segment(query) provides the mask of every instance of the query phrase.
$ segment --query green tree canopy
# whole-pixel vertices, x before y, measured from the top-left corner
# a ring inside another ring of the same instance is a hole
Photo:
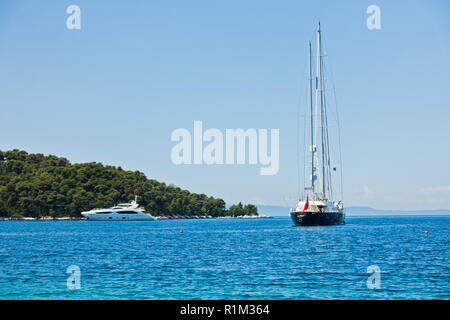
[[[190,192],[186,190],[147,178],[141,171],[126,171],[119,167],[115,167],[94,162],[79,164],[71,164],[67,159],[51,155],[33,154],[18,150],[0,151],[0,217],[26,216],[33,217],[51,216],[56,217],[68,216],[81,217],[81,211],[89,210],[95,207],[110,207],[118,203],[132,200],[135,194],[139,195],[138,202],[145,207],[147,212],[155,216],[197,216],[208,215],[214,217],[252,215],[257,214],[257,208],[253,205],[233,205],[227,211],[224,200]]]

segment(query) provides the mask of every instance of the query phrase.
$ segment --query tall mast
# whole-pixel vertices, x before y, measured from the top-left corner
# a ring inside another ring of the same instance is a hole
[[[324,122],[323,101],[323,97],[322,68],[321,41],[320,20],[318,24],[317,41],[317,67],[318,87],[316,93],[316,104],[318,98],[317,94],[320,94],[320,99],[318,99],[320,104],[320,116],[321,138],[321,145],[322,167],[322,196],[325,200],[326,196],[325,191],[326,190],[325,183],[325,157],[324,134]]]
[[[308,44],[309,48],[308,54],[308,58],[309,84],[309,89],[310,111],[310,118],[311,140],[311,144],[310,148],[311,156],[311,181],[312,199],[314,199],[314,170],[315,172],[314,163],[314,151],[315,153],[314,146],[314,116],[313,112],[312,91],[312,74],[311,59],[312,61],[311,52],[311,43],[309,40]]]

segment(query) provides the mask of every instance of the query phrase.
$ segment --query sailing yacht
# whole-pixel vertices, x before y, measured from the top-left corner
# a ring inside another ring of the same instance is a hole
[[[131,221],[152,220],[156,220],[151,215],[145,212],[145,208],[139,206],[137,202],[137,196],[135,196],[135,199],[129,203],[120,203],[113,207],[106,209],[94,209],[86,211],[80,213],[89,220],[95,220],[106,221],[110,220],[121,221]]]
[[[308,82],[308,108],[309,113],[306,119],[308,123],[306,128],[305,137],[308,145],[305,156],[304,171],[305,175],[304,198],[297,203],[296,207],[291,209],[290,215],[294,224],[298,226],[311,226],[334,225],[345,224],[345,214],[341,194],[340,199],[334,199],[333,184],[335,184],[337,179],[336,174],[336,167],[332,166],[333,161],[341,159],[331,159],[330,147],[332,147],[330,138],[327,114],[327,101],[325,94],[324,85],[322,43],[320,25],[319,21],[317,33],[317,50],[316,73],[314,80],[312,76],[312,67],[311,42],[309,42],[308,61],[308,71],[309,75]],[[313,103],[313,79],[314,83],[315,103]],[[341,193],[342,191],[342,179],[341,181]]]

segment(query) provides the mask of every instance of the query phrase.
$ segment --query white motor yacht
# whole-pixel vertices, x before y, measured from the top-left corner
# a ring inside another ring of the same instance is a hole
[[[113,207],[105,209],[100,209],[98,208],[86,211],[80,213],[89,220],[97,220],[106,221],[110,220],[119,221],[133,221],[152,220],[156,220],[149,214],[145,212],[145,207],[139,207],[139,204],[137,202],[137,195],[135,199],[130,203],[120,203]]]

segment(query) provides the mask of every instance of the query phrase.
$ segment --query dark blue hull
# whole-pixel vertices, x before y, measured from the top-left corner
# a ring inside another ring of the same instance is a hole
[[[306,212],[302,214],[299,212],[291,212],[290,215],[293,222],[296,226],[317,226],[338,225],[345,224],[345,214],[342,212],[324,212],[322,213],[318,212],[312,213],[314,212]]]

